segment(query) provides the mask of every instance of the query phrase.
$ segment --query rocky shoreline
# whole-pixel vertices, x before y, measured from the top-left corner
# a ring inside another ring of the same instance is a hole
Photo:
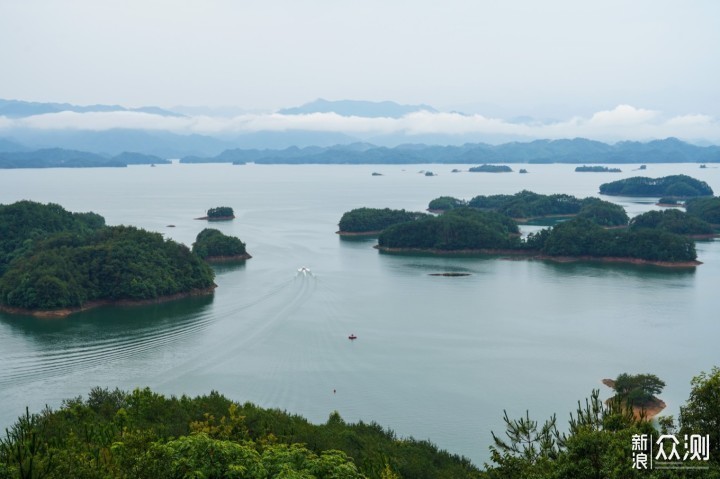
[[[672,268],[686,268],[695,267],[703,263],[699,261],[655,261],[636,258],[620,257],[604,257],[582,256],[573,257],[569,256],[553,256],[543,255],[536,251],[529,251],[506,249],[476,249],[454,250],[423,249],[421,248],[391,248],[375,245],[374,248],[386,253],[417,253],[450,256],[455,255],[459,256],[470,255],[505,255],[519,257],[525,257],[529,259],[546,260],[564,263],[584,261],[615,263],[621,263],[641,265],[651,265]]]
[[[160,304],[188,297],[213,294],[217,284],[208,288],[196,289],[190,291],[143,300],[131,300],[127,299],[117,300],[104,300],[88,301],[80,307],[67,308],[48,310],[36,310],[12,307],[0,304],[0,311],[13,314],[33,316],[40,318],[63,318],[75,313],[86,311],[103,306],[139,306],[153,304]]]
[[[248,253],[240,255],[218,256],[209,256],[203,259],[209,263],[221,263],[226,262],[241,261],[253,258]]]

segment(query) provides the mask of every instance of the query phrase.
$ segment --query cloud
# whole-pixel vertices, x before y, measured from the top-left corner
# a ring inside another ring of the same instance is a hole
[[[614,109],[596,112],[589,117],[576,117],[552,123],[517,123],[481,115],[420,111],[411,113],[399,118],[371,118],[355,116],[342,116],[335,113],[316,113],[300,115],[286,115],[277,113],[255,114],[244,114],[228,118],[207,116],[171,117],[139,112],[94,112],[88,113],[66,112],[38,115],[17,119],[0,118],[0,133],[14,128],[48,130],[84,130],[135,129],[168,131],[184,134],[226,135],[266,131],[290,131],[341,132],[361,137],[388,134],[406,135],[410,142],[415,135],[436,134],[448,135],[509,136],[531,139],[542,138],[552,139],[582,137],[604,141],[635,140],[648,140],[673,136],[690,140],[702,139],[720,144],[720,122],[715,117],[699,114],[690,114],[665,118],[661,112],[620,104]]]

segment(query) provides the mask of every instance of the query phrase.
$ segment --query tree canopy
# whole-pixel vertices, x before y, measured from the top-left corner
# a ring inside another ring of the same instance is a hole
[[[413,221],[430,216],[419,212],[411,212],[404,210],[395,210],[388,208],[364,208],[354,209],[343,214],[339,222],[339,226],[340,232],[357,233],[364,233],[381,231],[390,226],[400,223]]]
[[[185,246],[163,238],[161,234],[126,226],[105,227],[105,219],[95,213],[72,213],[55,204],[45,204],[24,201],[9,205],[0,205],[0,303],[8,307],[36,310],[71,308],[80,307],[89,301],[145,300],[214,287],[212,270]]]
[[[720,197],[713,197],[711,198],[695,198],[688,200],[685,204],[687,213],[711,224],[720,225]]]
[[[192,252],[204,259],[216,257],[240,257],[247,256],[246,245],[239,238],[226,235],[217,229],[205,228],[197,236],[192,248]]]
[[[634,217],[630,222],[630,228],[634,230],[642,228],[652,228],[683,235],[705,235],[713,233],[713,229],[710,224],[696,217],[675,209],[669,209],[662,211],[653,210]]]
[[[605,183],[600,186],[600,194],[609,195],[646,197],[659,196],[657,197],[669,196],[682,198],[706,196],[713,196],[713,189],[705,182],[696,179],[686,175],[672,175],[655,179],[646,177],[632,177],[608,183]]]
[[[231,207],[223,206],[218,207],[210,208],[207,212],[208,219],[217,219],[234,218],[234,212]]]
[[[650,374],[643,374],[631,375],[627,373],[622,373],[615,379],[613,388],[616,393],[616,400],[627,402],[633,406],[645,406],[649,404],[653,401],[655,395],[660,394],[665,386],[665,382],[659,379],[656,375]]]

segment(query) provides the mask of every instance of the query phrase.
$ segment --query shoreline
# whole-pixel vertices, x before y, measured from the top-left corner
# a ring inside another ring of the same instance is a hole
[[[376,230],[374,231],[360,232],[356,232],[336,231],[336,232],[339,236],[356,237],[366,237],[377,236],[383,231],[381,230]]]
[[[212,263],[218,263],[238,261],[242,261],[253,258],[252,256],[246,253],[241,255],[221,256],[210,256],[203,258],[205,262]]]
[[[447,256],[456,255],[460,256],[467,255],[509,255],[517,257],[526,257],[527,259],[544,260],[565,263],[586,261],[612,263],[621,263],[641,265],[649,265],[672,268],[688,268],[695,267],[704,263],[697,261],[661,261],[647,260],[638,258],[620,257],[566,256],[553,256],[543,255],[536,251],[530,251],[503,249],[476,249],[454,250],[445,250],[414,248],[389,248],[376,245],[372,247],[382,252],[389,253],[421,253]]]
[[[49,310],[37,310],[22,308],[12,307],[0,304],[0,311],[12,314],[25,315],[32,316],[38,318],[63,318],[75,313],[82,312],[104,306],[140,306],[152,304],[160,304],[189,297],[213,294],[217,284],[207,288],[190,290],[190,291],[143,300],[132,300],[128,299],[112,300],[99,300],[89,301],[79,307],[66,308]]]
[[[195,218],[193,219],[197,220],[218,221],[227,221],[235,219],[235,215],[230,215],[232,216],[223,216],[215,217],[211,218],[207,216]]]

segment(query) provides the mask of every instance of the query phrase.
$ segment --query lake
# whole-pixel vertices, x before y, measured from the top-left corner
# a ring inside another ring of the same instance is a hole
[[[643,172],[631,171],[639,165],[620,165],[624,173],[574,173],[575,165],[511,165],[529,170],[529,174],[450,173],[469,165],[194,165],[175,164],[124,168],[4,170],[0,173],[0,204],[24,199],[58,203],[72,211],[93,211],[104,216],[109,224],[129,224],[155,231],[188,245],[208,223],[194,219],[213,206],[233,206],[237,219],[210,225],[245,241],[252,259],[243,264],[216,266],[218,288],[213,296],[135,308],[102,308],[61,319],[39,319],[0,313],[0,426],[7,427],[28,407],[38,413],[46,404],[56,409],[63,399],[84,395],[94,386],[128,389],[147,386],[166,394],[205,394],[214,389],[235,400],[283,409],[321,423],[336,409],[346,421],[375,421],[403,436],[428,439],[447,450],[467,456],[479,465],[488,459],[491,433],[503,432],[503,409],[513,418],[526,413],[541,421],[556,413],[563,427],[579,401],[598,388],[604,398],[611,394],[599,381],[623,373],[655,373],[668,384],[661,396],[669,406],[664,413],[676,415],[688,396],[691,377],[720,363],[717,344],[720,303],[720,241],[698,242],[699,268],[687,270],[616,264],[550,262],[482,257],[457,258],[382,254],[372,248],[375,240],[341,240],[335,233],[342,212],[362,206],[424,210],[431,199],[445,194],[462,198],[520,191],[596,196],[600,183],[637,175],[656,177],[684,173],[705,181],[720,193],[720,176],[713,168],[699,169],[697,164],[652,164]],[[651,200],[613,197],[632,216],[656,208]],[[470,276],[446,277],[429,275],[446,271],[467,272]],[[420,170],[431,170],[439,176],[425,177]],[[313,273],[297,273],[302,266]]]

